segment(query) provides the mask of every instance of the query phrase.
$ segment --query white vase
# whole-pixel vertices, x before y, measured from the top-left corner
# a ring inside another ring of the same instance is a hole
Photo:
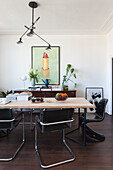
[[[35,78],[32,78],[31,81],[32,86],[35,86]]]

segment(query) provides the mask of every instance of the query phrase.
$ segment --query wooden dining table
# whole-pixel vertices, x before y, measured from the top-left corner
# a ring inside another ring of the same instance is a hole
[[[93,105],[84,98],[82,97],[77,97],[73,98],[68,98],[67,100],[63,101],[58,101],[54,98],[43,98],[43,102],[38,102],[34,103],[30,100],[31,101],[12,101],[6,104],[0,105],[0,109],[4,109],[8,108],[13,109],[46,109],[50,108],[48,109],[59,108],[78,108],[80,113],[80,110],[81,108],[84,109],[84,143],[80,143],[79,141],[79,143],[83,145],[86,145],[86,132],[85,128],[86,122],[86,112],[88,108],[94,108],[95,106]]]

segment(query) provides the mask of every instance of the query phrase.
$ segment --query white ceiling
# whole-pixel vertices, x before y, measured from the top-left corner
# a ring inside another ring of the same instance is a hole
[[[35,18],[39,17],[40,15],[40,20],[37,22],[36,27],[36,32],[42,34],[73,34],[71,35],[78,34],[105,34],[109,32],[113,27],[113,0],[37,0],[36,2],[40,4],[38,8],[35,9]],[[29,0],[0,0],[0,34],[19,34],[25,31],[24,25],[30,26],[31,24],[31,8],[27,4],[31,1]]]

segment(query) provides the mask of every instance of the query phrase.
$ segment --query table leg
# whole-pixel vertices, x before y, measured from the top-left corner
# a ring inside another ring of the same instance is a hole
[[[80,129],[80,108],[78,108],[78,127],[71,131],[65,134],[67,135],[79,129]]]
[[[80,128],[80,108],[78,108],[78,128]]]
[[[86,146],[86,108],[84,108],[84,144],[82,145]]]
[[[83,143],[76,140],[68,136],[66,136],[66,138],[71,140],[72,141],[77,143],[83,146],[86,146],[86,108],[84,108],[84,132],[83,136],[84,138],[84,142]],[[78,128],[71,131],[65,134],[67,135],[72,133],[78,129],[80,128],[80,109],[78,109],[78,114],[79,122],[78,120],[79,123]]]

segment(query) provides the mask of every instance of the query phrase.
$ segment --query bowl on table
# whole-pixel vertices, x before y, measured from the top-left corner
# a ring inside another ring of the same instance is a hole
[[[69,96],[65,93],[57,93],[55,97],[56,100],[59,101],[65,101],[68,97]]]

